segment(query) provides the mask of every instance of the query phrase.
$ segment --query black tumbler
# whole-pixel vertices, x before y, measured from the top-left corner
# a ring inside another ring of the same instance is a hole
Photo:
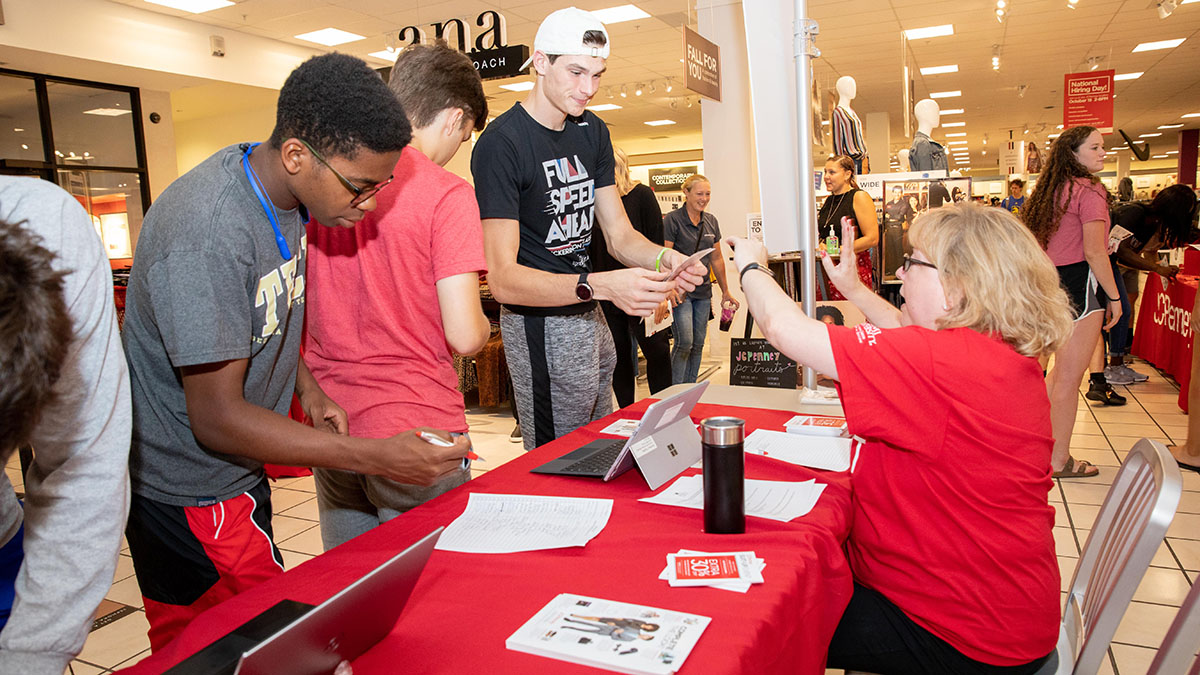
[[[745,533],[744,464],[744,420],[733,417],[722,416],[706,418],[701,423],[702,438],[704,509],[704,529],[707,533],[726,534]]]

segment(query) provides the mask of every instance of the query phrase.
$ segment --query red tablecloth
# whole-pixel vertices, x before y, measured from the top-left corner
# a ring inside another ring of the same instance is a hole
[[[619,417],[638,417],[648,404],[648,399],[523,456],[201,615],[171,644],[123,673],[159,673],[284,598],[317,604],[424,535],[462,514],[469,492],[515,493],[614,498],[614,505],[608,527],[585,547],[502,555],[488,555],[435,551],[399,622],[388,637],[353,663],[356,674],[377,673],[581,673],[598,671],[504,649],[504,640],[556,594],[567,592],[706,615],[714,619],[682,669],[682,673],[821,673],[829,640],[852,593],[851,572],[840,548],[850,529],[850,480],[847,474],[814,471],[755,456],[747,456],[747,478],[802,481],[813,477],[829,484],[812,513],[788,523],[748,517],[745,535],[706,535],[702,530],[702,511],[636,502],[652,493],[635,469],[610,482],[530,474],[528,469],[600,436],[597,431]],[[742,594],[707,588],[672,588],[656,578],[665,564],[665,555],[683,548],[711,551],[753,550],[766,561],[765,582]],[[747,432],[757,427],[780,428],[793,413],[698,404],[694,420],[717,414],[735,414],[747,420]]]
[[[1195,302],[1197,287],[1184,281],[1168,281],[1160,275],[1150,274],[1142,294],[1132,348],[1133,353],[1172,375],[1181,386],[1178,404],[1183,411],[1188,412],[1187,398],[1190,375],[1193,342],[1190,324],[1190,314]]]

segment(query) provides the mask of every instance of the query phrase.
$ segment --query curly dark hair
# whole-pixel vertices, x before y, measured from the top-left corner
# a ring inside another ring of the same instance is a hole
[[[482,131],[486,123],[488,111],[486,98],[479,75],[472,62],[466,55],[448,46],[443,39],[431,44],[419,44],[406,47],[399,55],[391,72],[388,86],[398,99],[412,124],[419,129],[432,123],[439,113],[448,108],[462,109],[465,115],[464,121],[469,122],[476,131]]]
[[[411,141],[411,127],[401,105],[378,74],[360,59],[346,54],[332,53],[313,57],[300,65],[287,78],[278,97],[276,124],[268,145],[277,149],[291,137],[305,141],[326,157],[337,156],[352,158],[363,148],[378,153],[400,151]]]
[[[1148,207],[1150,217],[1156,219],[1164,249],[1177,248],[1191,243],[1195,237],[1193,223],[1197,213],[1198,202],[1195,194],[1190,186],[1182,184],[1176,184],[1167,187],[1156,195]]]
[[[72,325],[63,296],[63,280],[66,274],[52,269],[54,254],[42,246],[40,238],[13,224],[0,221],[0,459],[5,459],[12,451],[28,442],[40,418],[41,411],[55,400],[54,386],[59,378],[72,335]]]
[[[820,320],[827,316],[830,317],[835,325],[841,326],[845,326],[845,319],[843,314],[837,307],[830,305],[817,305],[815,312],[815,319]]]
[[[1051,147],[1033,191],[1019,215],[1036,237],[1040,245],[1045,248],[1058,228],[1067,203],[1071,201],[1075,188],[1073,178],[1085,178],[1103,190],[1111,207],[1112,196],[1100,182],[1099,178],[1089,172],[1075,157],[1075,153],[1096,129],[1090,126],[1077,126],[1066,130],[1056,139]],[[1065,199],[1060,201],[1058,197],[1063,189],[1067,190]]]

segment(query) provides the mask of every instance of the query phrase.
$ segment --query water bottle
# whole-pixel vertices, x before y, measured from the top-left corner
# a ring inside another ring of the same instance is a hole
[[[706,533],[723,534],[739,534],[745,532],[744,461],[744,420],[734,417],[721,416],[707,418],[701,421],[702,440],[704,517],[704,529]]]
[[[720,331],[726,332],[730,331],[733,318],[735,313],[735,309],[733,303],[729,302],[724,302],[722,305],[722,310],[719,327]]]

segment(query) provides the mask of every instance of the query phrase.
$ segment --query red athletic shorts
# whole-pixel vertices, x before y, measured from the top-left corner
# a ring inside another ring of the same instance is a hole
[[[203,506],[179,506],[166,504],[133,494],[126,535],[150,628],[148,634],[152,650],[159,650],[180,633],[195,616],[206,609],[283,572],[282,558],[272,539],[270,489],[265,479],[248,492],[221,502]]]

